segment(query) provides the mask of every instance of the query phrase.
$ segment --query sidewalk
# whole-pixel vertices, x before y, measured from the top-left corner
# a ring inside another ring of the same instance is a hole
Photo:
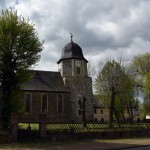
[[[55,143],[41,143],[23,144],[16,144],[0,145],[0,150],[4,150],[2,149],[9,150],[114,150],[133,147],[138,147],[150,145],[150,138],[138,138],[136,139],[127,139],[109,140],[93,140],[79,141],[67,143],[53,142]]]

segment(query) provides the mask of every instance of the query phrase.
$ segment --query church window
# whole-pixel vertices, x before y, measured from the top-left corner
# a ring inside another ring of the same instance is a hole
[[[31,111],[31,105],[32,95],[30,93],[26,93],[25,96],[25,112],[26,112],[30,113]]]
[[[63,102],[62,95],[58,95],[58,112],[63,112]]]
[[[42,94],[41,101],[41,112],[46,113],[44,112],[48,112],[48,95],[46,94]]]
[[[78,96],[77,103],[78,101],[78,114],[79,116],[82,115],[82,100],[81,96]]]

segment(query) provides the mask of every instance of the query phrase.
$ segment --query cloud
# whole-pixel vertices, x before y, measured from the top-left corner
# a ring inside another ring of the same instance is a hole
[[[28,17],[35,23],[35,27],[39,34],[40,40],[45,40],[44,49],[41,55],[41,60],[36,68],[40,69],[51,70],[57,70],[57,66],[56,62],[60,59],[62,49],[66,44],[70,42],[70,32],[74,34],[73,41],[80,45],[86,58],[92,58],[95,65],[102,59],[108,58],[108,55],[115,58],[122,56],[131,59],[137,54],[142,53],[149,52],[150,46],[150,37],[149,30],[150,22],[149,18],[150,14],[149,8],[150,8],[150,0],[125,0],[127,1],[119,0],[81,0],[83,1],[75,0],[43,0],[45,1],[37,0],[2,0],[0,3],[0,8],[5,8],[12,7],[17,10],[19,14],[20,14],[26,18]]]

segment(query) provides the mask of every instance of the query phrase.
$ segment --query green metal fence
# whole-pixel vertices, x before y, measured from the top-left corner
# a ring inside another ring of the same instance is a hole
[[[150,128],[150,123],[121,123],[119,128],[118,123],[113,123],[113,128],[110,129],[109,126],[109,124],[91,123],[88,123],[86,128],[85,126],[84,128],[83,124],[79,123],[47,123],[47,131],[50,132],[76,132],[74,133],[95,132],[112,131],[125,131],[142,130],[149,130]],[[30,128],[32,130],[39,130],[39,124],[37,123],[20,123],[19,125],[19,129],[28,129]]]

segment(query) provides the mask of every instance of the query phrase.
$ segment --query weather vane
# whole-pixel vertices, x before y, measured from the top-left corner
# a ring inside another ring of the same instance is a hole
[[[72,41],[73,35],[74,34],[70,33],[71,37],[71,41]]]

